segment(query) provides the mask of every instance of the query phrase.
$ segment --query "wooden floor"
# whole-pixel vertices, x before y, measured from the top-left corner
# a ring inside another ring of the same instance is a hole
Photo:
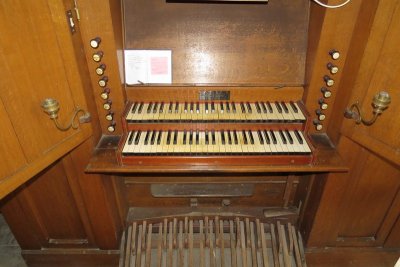
[[[400,251],[394,252],[376,252],[369,250],[345,249],[340,249],[336,250],[330,249],[325,250],[320,250],[313,252],[308,251],[306,254],[307,267],[312,267],[393,267],[396,263],[400,256]]]

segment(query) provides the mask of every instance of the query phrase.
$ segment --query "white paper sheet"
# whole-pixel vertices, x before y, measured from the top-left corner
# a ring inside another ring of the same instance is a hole
[[[125,62],[125,83],[129,85],[132,84],[144,84],[148,83],[163,84],[172,84],[171,57],[172,53],[171,50],[124,50]]]

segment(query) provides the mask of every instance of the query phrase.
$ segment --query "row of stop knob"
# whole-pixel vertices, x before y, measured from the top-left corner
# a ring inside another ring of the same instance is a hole
[[[100,96],[104,100],[103,104],[103,109],[107,111],[105,117],[107,121],[110,121],[106,129],[110,132],[114,132],[116,124],[114,120],[114,113],[111,109],[112,105],[112,101],[109,98],[111,90],[107,85],[108,85],[109,80],[108,76],[104,75],[106,70],[106,65],[103,61],[104,52],[100,50],[97,50],[99,48],[101,41],[101,37],[94,37],[90,42],[90,46],[98,51],[96,51],[92,54],[92,58],[94,62],[98,63],[98,64],[95,70],[96,74],[101,77],[97,82],[99,87],[103,89],[102,90]]]
[[[321,131],[323,128],[322,121],[324,121],[326,117],[324,111],[328,109],[328,105],[326,101],[326,99],[330,98],[332,95],[331,87],[334,86],[335,82],[331,75],[335,75],[339,71],[339,67],[333,63],[329,61],[326,65],[326,66],[329,72],[329,74],[324,75],[323,78],[324,85],[320,90],[322,95],[323,96],[318,99],[318,103],[319,107],[316,111],[317,118],[313,120],[313,124],[315,125],[316,130]],[[329,54],[332,60],[337,61],[340,57],[340,53],[336,50],[330,50]]]

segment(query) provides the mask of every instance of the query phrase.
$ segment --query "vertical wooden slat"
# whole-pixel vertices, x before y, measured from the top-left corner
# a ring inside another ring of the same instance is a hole
[[[242,259],[242,265],[243,267],[247,267],[247,251],[246,247],[245,232],[245,225],[244,221],[240,221],[240,228],[239,230],[241,234],[240,233],[241,238],[240,243],[241,243]]]
[[[163,240],[163,246],[165,250],[167,247],[167,231],[168,223],[167,219],[164,219],[163,225],[164,227],[163,235],[164,233]]]
[[[236,246],[234,230],[233,223],[235,223],[231,220],[229,220],[230,238],[231,256],[231,265],[234,267],[238,266],[237,265],[236,260],[236,251],[235,246]]]
[[[289,256],[287,242],[286,236],[284,228],[284,225],[279,224],[279,221],[278,224],[278,232],[280,243],[282,243],[283,256],[284,260],[285,266],[289,266],[290,267],[292,262]]]
[[[297,267],[301,267],[303,266],[302,264],[300,252],[299,247],[298,240],[296,235],[296,231],[294,226],[293,225],[290,229],[291,234],[293,239],[294,245],[294,251],[296,263]]]
[[[251,238],[250,231],[250,223],[249,218],[246,218],[245,221],[246,225],[245,223],[246,229],[246,247],[249,248],[250,248],[251,244],[250,236]]]
[[[141,237],[142,241],[141,239],[142,243],[141,241],[142,245],[142,250],[145,250],[145,242],[146,244],[145,240],[146,236],[147,222],[145,219],[143,222],[143,229]]]
[[[215,216],[215,220],[214,224],[215,228],[215,234],[216,240],[215,242],[216,246],[214,247],[218,248],[220,246],[220,242],[219,227],[219,216]]]
[[[128,228],[128,231],[126,233],[126,243],[125,250],[124,265],[125,267],[129,267],[130,266],[131,250],[131,245],[132,241],[131,238],[132,232],[132,228],[131,224]]]
[[[173,221],[169,222],[168,240],[168,253],[167,262],[168,262],[167,266],[169,267],[173,267],[173,232],[172,234]]]
[[[260,220],[258,219],[256,219],[257,236],[257,246],[259,250],[261,247],[261,243],[260,236],[261,238],[260,225]]]
[[[130,264],[135,262],[136,254],[136,247],[137,231],[137,224],[135,221],[133,224],[132,232],[132,236],[131,241],[132,239],[131,252],[132,258],[130,260]]]
[[[204,267],[205,266],[205,262],[204,257],[205,259],[204,246],[204,240],[203,225],[203,220],[200,220],[200,232],[199,230],[200,237],[199,235],[200,243],[200,267]]]
[[[185,248],[189,247],[188,246],[188,231],[189,233],[188,229],[189,225],[188,227],[188,217],[185,217],[184,220],[184,230],[185,244]]]
[[[148,231],[147,235],[146,246],[145,266],[148,267],[152,266],[151,265],[151,247],[152,229],[153,225],[150,223],[148,227]]]
[[[272,245],[273,257],[274,265],[275,267],[279,267],[280,266],[280,262],[278,252],[278,246],[276,238],[275,227],[275,225],[274,224],[270,224],[271,237]]]
[[[251,222],[250,225],[250,240],[251,252],[252,258],[251,256],[252,261],[252,265],[253,267],[257,267],[258,266],[257,255],[256,245],[255,242],[256,242],[255,239],[254,222]]]
[[[139,266],[140,267],[141,265],[141,258],[142,242],[142,238],[141,238],[143,230],[143,225],[140,225],[139,228],[138,235],[137,252],[136,258],[136,262],[135,266]]]
[[[294,181],[295,177],[294,175],[289,175],[287,179],[287,181],[285,189],[283,199],[283,203],[284,201],[283,207],[287,208],[290,200],[290,196],[292,192],[293,186]]]
[[[209,220],[209,229],[207,230],[211,231],[209,233],[209,244],[210,248],[209,252],[210,256],[210,267],[215,267],[215,252],[214,248],[213,227],[213,220]]]
[[[262,247],[262,251],[263,265],[264,267],[268,267],[269,265],[267,251],[266,240],[265,233],[265,229],[264,223],[260,223],[261,242]]]
[[[306,264],[306,262],[305,254],[304,250],[302,237],[299,231],[297,232],[298,234],[298,240],[300,252],[302,263],[304,267],[308,266]]]
[[[176,248],[177,246],[177,218],[174,218],[173,221],[173,247]]]
[[[178,266],[184,266],[184,259],[183,242],[184,244],[183,235],[183,221],[180,220],[179,223],[179,232],[178,241],[179,249],[178,262]]]
[[[205,247],[209,247],[209,232],[208,227],[209,229],[209,223],[208,216],[205,216],[205,225],[204,223],[205,227]]]
[[[293,237],[291,233],[291,226],[292,228],[290,221],[287,225],[288,230],[289,242],[289,252],[290,258],[293,254]]]
[[[225,262],[224,239],[223,220],[220,220],[219,223],[219,231],[220,239],[219,237],[220,243],[221,254],[220,252],[221,259],[221,267],[223,267],[225,266]]]
[[[161,267],[162,265],[162,256],[163,232],[163,225],[160,221],[159,225],[158,234],[157,255],[157,267]]]
[[[193,220],[190,220],[189,223],[189,241],[188,239],[189,245],[189,267],[193,267],[194,266],[193,263],[194,263],[193,258]]]

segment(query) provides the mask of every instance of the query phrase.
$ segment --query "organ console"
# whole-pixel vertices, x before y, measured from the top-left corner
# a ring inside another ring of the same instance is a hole
[[[250,163],[251,164],[306,164],[312,162],[312,148],[304,132],[308,114],[300,102],[268,101],[247,102],[219,101],[189,101],[183,102],[175,101],[157,101],[153,102],[134,102],[128,104],[122,123],[125,132],[121,140],[118,155],[122,164],[201,164],[224,164],[233,165]]]

